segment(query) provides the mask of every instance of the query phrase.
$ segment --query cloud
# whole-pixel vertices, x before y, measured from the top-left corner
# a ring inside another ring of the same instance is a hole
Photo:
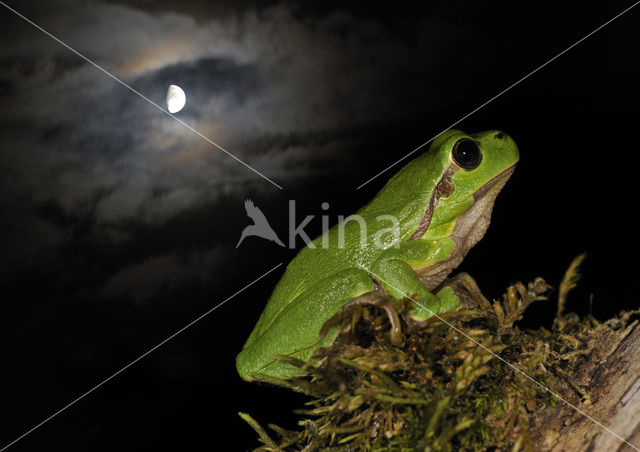
[[[407,110],[396,112],[396,120],[410,114],[413,85],[396,81],[407,72],[407,61],[414,58],[403,39],[395,36],[374,20],[357,20],[344,12],[313,19],[296,18],[285,5],[258,11],[251,9],[236,16],[197,22],[190,16],[172,13],[153,14],[122,5],[94,1],[71,7],[69,2],[59,2],[36,17],[43,26],[162,106],[166,88],[172,82],[184,87],[189,101],[180,118],[268,176],[294,178],[311,170],[305,159],[336,158],[340,142],[346,147],[355,145],[344,131],[383,124],[392,105],[404,104]],[[224,186],[242,184],[256,176],[221,152],[49,38],[39,33],[31,33],[16,46],[4,46],[0,53],[2,83],[10,92],[11,109],[0,111],[0,119],[12,144],[3,166],[25,176],[24,188],[30,189],[36,201],[54,197],[71,212],[83,207],[100,192],[108,192],[96,210],[105,222],[126,218],[149,219],[144,214],[150,207],[153,220],[162,220],[163,205],[167,206],[164,219],[176,214],[175,206],[153,193],[176,190],[186,209],[202,201],[204,190],[211,197]],[[413,77],[428,75],[424,64],[415,65]],[[115,201],[128,191],[132,194],[119,210]],[[286,140],[294,135],[298,141],[290,146]]]
[[[185,286],[192,287],[202,285],[210,278],[210,274],[221,261],[221,250],[213,249],[205,252],[191,253],[185,256],[173,254],[150,257],[144,261],[125,268],[115,273],[97,293],[98,297],[108,299],[116,297],[127,297],[136,303],[143,303],[148,299],[161,293],[167,295]]]
[[[378,21],[339,12],[310,16],[295,14],[286,3],[259,9],[250,6],[230,14],[200,18],[165,10],[143,9],[100,1],[73,2],[64,0],[46,3],[28,1],[16,6],[46,29],[123,80],[145,96],[162,106],[168,84],[176,83],[185,89],[188,103],[178,117],[261,172],[286,186],[335,167],[359,147],[363,136],[407,119],[421,106],[414,92],[432,90],[434,104],[439,96],[430,62],[435,58],[428,43],[445,38],[427,22],[410,33],[395,33]],[[20,39],[0,48],[0,89],[8,105],[0,111],[0,129],[3,151],[0,155],[0,202],[20,205],[33,231],[44,228],[48,233],[2,234],[2,240],[15,247],[42,249],[56,258],[79,239],[82,247],[129,247],[138,227],[161,227],[183,214],[211,207],[229,196],[244,197],[248,190],[259,188],[267,195],[276,189],[239,163],[28,24],[15,18],[0,34],[14,34],[20,28]],[[172,285],[171,273],[187,280],[194,271],[176,253],[165,250],[166,257],[137,256],[123,259],[119,266],[102,269],[113,276],[104,291],[113,295],[129,290],[140,300],[163,285],[160,278],[143,277],[158,272]],[[42,215],[41,205],[51,204],[73,220],[65,227]],[[8,267],[25,259],[6,257]],[[219,248],[231,244],[218,234]],[[142,280],[140,289],[134,288],[133,280]]]

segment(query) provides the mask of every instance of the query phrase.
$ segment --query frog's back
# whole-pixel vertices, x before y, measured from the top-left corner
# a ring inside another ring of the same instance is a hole
[[[336,246],[322,247],[322,235],[311,243],[316,247],[305,246],[288,265],[284,274],[276,286],[259,320],[245,345],[247,347],[266,330],[281,311],[287,306],[307,291],[311,290],[321,282],[356,266],[355,261],[365,265],[375,259],[375,255],[365,249],[347,246],[340,248]],[[328,231],[331,240],[337,239],[337,226]],[[345,236],[349,235],[353,227],[345,226]],[[329,243],[337,243],[334,241],[329,241]]]
[[[434,154],[426,153],[409,163],[392,178],[371,202],[357,212],[354,219],[347,218],[343,223],[335,226],[326,233],[327,237],[321,236],[312,241],[313,246],[304,247],[287,267],[286,271],[274,290],[260,318],[245,345],[246,348],[256,339],[267,330],[274,320],[283,309],[307,291],[311,290],[321,282],[348,269],[359,268],[370,268],[377,257],[386,249],[398,241],[408,240],[418,227],[433,192],[433,185],[429,183],[444,171],[445,162],[440,162]],[[383,239],[384,247],[373,246],[373,236],[378,234],[381,229],[389,229],[390,223],[379,220],[382,215],[397,219],[399,227],[399,234],[390,233]],[[365,236],[363,241],[361,236],[363,229]]]

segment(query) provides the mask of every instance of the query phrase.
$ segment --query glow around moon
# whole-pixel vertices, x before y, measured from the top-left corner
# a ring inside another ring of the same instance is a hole
[[[186,102],[186,96],[184,91],[179,86],[175,85],[170,85],[168,89],[166,98],[167,106],[168,111],[173,114],[179,112],[185,106]]]

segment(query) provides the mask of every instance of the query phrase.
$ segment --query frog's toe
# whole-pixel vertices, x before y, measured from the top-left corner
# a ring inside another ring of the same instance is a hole
[[[436,315],[446,312],[458,310],[461,305],[461,301],[456,291],[451,286],[444,286],[437,292],[428,299],[410,299],[411,305],[409,312],[409,317],[412,321],[419,322],[423,322]]]
[[[474,309],[478,307],[481,307],[486,310],[487,306],[491,312],[491,305],[487,298],[482,293],[475,280],[466,272],[462,272],[444,281],[440,287],[451,287],[460,300],[460,305],[459,309]]]

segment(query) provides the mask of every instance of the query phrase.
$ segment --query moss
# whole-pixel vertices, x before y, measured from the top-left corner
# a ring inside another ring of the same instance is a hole
[[[268,382],[308,394],[311,399],[297,413],[302,416],[297,429],[289,430],[270,424],[271,435],[246,413],[240,414],[257,433],[262,445],[255,451],[440,451],[496,449],[518,451],[535,450],[528,432],[537,413],[557,403],[551,392],[571,393],[578,402],[587,402],[587,392],[574,381],[571,369],[586,356],[603,329],[621,329],[630,321],[631,312],[601,324],[591,317],[580,319],[574,314],[564,314],[564,305],[568,292],[577,284],[579,266],[584,256],[579,256],[570,266],[559,288],[558,312],[551,329],[521,330],[516,323],[532,303],[545,299],[549,286],[540,278],[526,285],[519,283],[508,287],[501,300],[489,301],[477,293],[472,308],[443,314],[416,327],[404,324],[406,330],[413,330],[398,347],[391,342],[388,310],[372,306],[355,306],[348,314],[340,313],[342,333],[334,345],[317,351],[307,363],[279,357],[305,370],[306,376],[287,381],[272,379]],[[394,307],[401,315],[406,309],[408,301]]]

